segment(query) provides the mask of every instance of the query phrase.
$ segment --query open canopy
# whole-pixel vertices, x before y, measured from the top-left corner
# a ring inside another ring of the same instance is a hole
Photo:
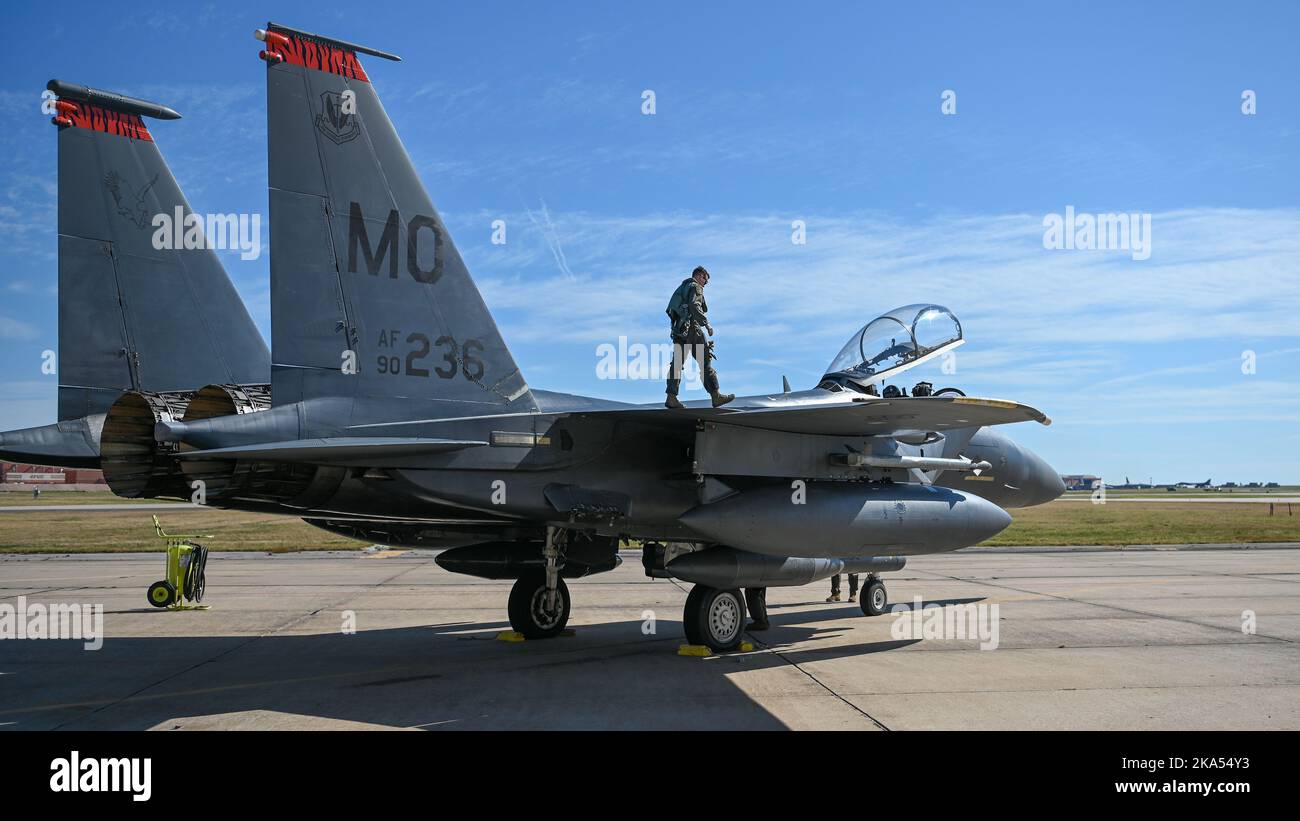
[[[846,378],[861,385],[879,383],[964,342],[960,322],[946,307],[932,304],[913,304],[897,308],[872,320],[854,335],[830,364],[826,376]]]

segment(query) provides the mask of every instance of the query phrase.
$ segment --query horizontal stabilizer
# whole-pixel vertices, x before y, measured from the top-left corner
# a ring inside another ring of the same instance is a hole
[[[0,432],[0,460],[13,462],[55,466],[67,468],[99,468],[100,462],[98,447],[99,434],[103,424],[103,415],[98,415],[38,427]]]
[[[184,452],[179,454],[179,458],[189,460],[239,460],[322,465],[359,466],[378,468],[408,466],[411,458],[438,454],[489,444],[483,441],[428,438],[332,437],[277,442]]]

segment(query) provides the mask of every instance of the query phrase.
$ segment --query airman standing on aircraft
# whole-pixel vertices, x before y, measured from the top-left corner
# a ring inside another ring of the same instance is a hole
[[[696,358],[702,375],[703,384],[711,397],[713,407],[718,407],[734,400],[734,394],[724,394],[720,392],[717,374],[710,363],[713,358],[712,343],[705,339],[705,330],[712,337],[714,330],[707,318],[707,304],[704,297],[704,286],[709,282],[709,272],[702,266],[697,266],[690,277],[683,281],[674,292],[666,311],[670,319],[673,345],[673,360],[667,383],[666,408],[683,408],[682,403],[677,399],[681,378],[681,371],[688,353]]]

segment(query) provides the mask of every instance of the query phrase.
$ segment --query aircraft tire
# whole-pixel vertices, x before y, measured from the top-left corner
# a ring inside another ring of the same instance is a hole
[[[511,591],[508,602],[508,615],[512,628],[527,639],[539,639],[557,636],[565,629],[571,610],[571,600],[567,586],[562,578],[558,580],[560,613],[549,616],[542,611],[542,603],[546,588],[544,572],[528,573],[516,581]]]
[[[701,645],[705,643],[694,615],[699,609],[699,602],[706,590],[711,589],[697,583],[691,588],[683,609],[683,627],[688,643],[692,645]]]
[[[704,645],[717,652],[733,651],[742,642],[746,616],[745,600],[739,589],[722,590],[702,585],[696,585],[688,596],[683,615],[683,625],[689,644]]]
[[[871,579],[862,591],[860,597],[860,606],[865,616],[876,616],[884,614],[888,608],[888,600],[886,588],[883,582],[878,579]]]

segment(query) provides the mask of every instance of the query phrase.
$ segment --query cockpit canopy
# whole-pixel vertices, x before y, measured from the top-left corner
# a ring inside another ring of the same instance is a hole
[[[964,342],[960,322],[946,307],[932,304],[912,304],[895,309],[871,321],[854,335],[830,364],[825,378],[845,378],[863,386],[883,381]]]

